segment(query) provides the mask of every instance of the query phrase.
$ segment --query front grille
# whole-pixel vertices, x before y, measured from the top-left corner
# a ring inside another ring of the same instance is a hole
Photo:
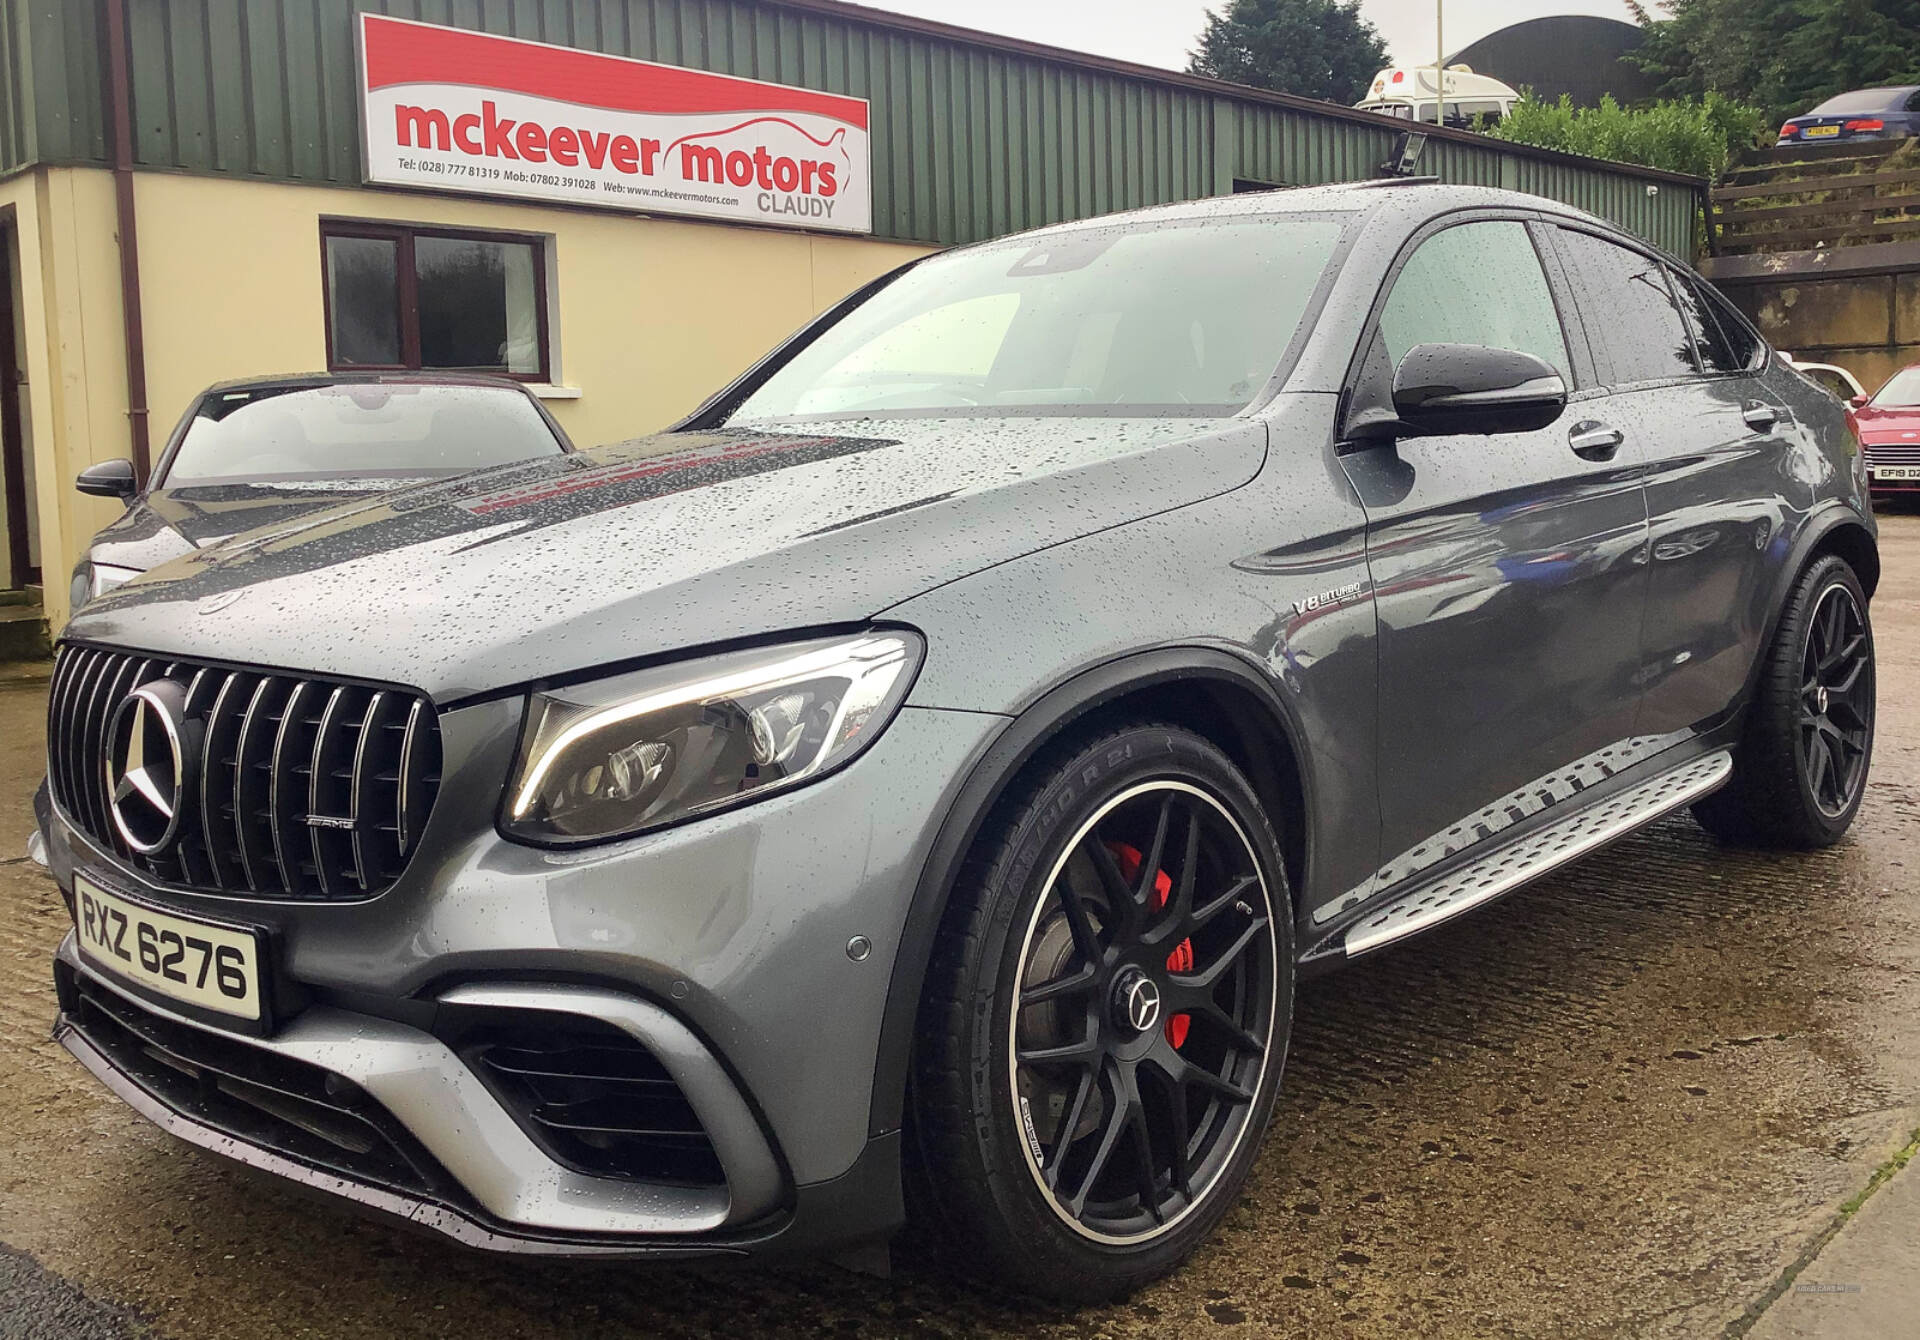
[[[64,814],[104,849],[162,882],[243,896],[320,900],[361,899],[384,892],[400,876],[425,824],[440,780],[439,729],[431,704],[415,693],[251,670],[232,670],[68,644],[59,653],[49,699],[48,746],[50,786]],[[161,679],[185,687],[182,739],[190,757],[175,785],[181,822],[168,845],[149,854],[135,851],[113,822],[105,756],[108,728],[119,705],[134,688]]]
[[[436,1196],[451,1189],[445,1173],[376,1100],[350,1081],[325,1069],[161,1017],[102,987],[61,961],[55,967],[64,1019],[121,1073],[171,1110],[243,1142],[361,1182],[422,1196]]]
[[[701,1186],[723,1186],[725,1179],[717,1154],[692,1106],[670,1074],[642,1043],[617,1027],[577,1016],[490,1009],[450,1011],[446,1028],[457,1051],[529,1133],[557,1162],[591,1175]]]
[[[1913,444],[1866,444],[1865,455],[1869,466],[1920,466],[1920,441]]]

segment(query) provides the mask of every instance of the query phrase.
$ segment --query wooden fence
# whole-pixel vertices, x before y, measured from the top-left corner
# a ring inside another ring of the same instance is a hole
[[[1710,191],[1708,207],[1709,252],[1715,257],[1809,251],[1867,244],[1920,240],[1920,139],[1795,147],[1751,154]]]

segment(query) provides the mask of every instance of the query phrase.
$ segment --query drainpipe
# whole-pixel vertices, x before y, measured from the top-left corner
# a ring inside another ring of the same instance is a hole
[[[147,394],[133,175],[133,151],[125,10],[125,0],[105,0],[112,139],[112,158],[120,259],[120,283],[123,314],[131,458],[137,481],[143,486],[150,472]]]

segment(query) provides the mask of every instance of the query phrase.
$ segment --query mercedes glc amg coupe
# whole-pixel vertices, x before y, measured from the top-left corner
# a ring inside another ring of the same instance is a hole
[[[1243,1189],[1281,1082],[1299,981],[1456,918],[1683,807],[1725,842],[1817,848],[1843,836],[1862,801],[1873,735],[1875,539],[1860,448],[1844,414],[1686,267],[1590,217],[1530,196],[1406,181],[1207,200],[1051,228],[923,259],[853,293],[668,433],[390,491],[189,553],[91,601],[60,639],[37,838],[75,920],[57,958],[60,1040],[114,1093],[185,1140],[478,1247],[559,1256],[659,1258],[808,1251],[871,1261],[911,1211],[960,1246],[955,1258],[1015,1288],[1072,1300],[1112,1297],[1174,1265],[1206,1239]]]

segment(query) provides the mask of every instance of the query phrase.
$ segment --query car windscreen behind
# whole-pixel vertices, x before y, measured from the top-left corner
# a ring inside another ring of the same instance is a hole
[[[1909,407],[1920,406],[1920,365],[1898,371],[1875,395],[1872,402],[1877,407]]]
[[[198,404],[167,470],[165,484],[171,488],[216,481],[290,479],[334,475],[444,475],[561,452],[561,446],[537,408],[519,391],[482,386],[351,383],[324,387],[264,387],[209,393]]]

